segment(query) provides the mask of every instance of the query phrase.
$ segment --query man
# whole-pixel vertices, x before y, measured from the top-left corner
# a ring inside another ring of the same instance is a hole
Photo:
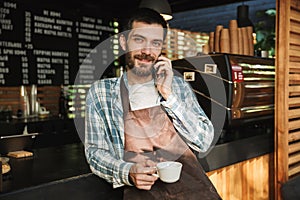
[[[150,9],[139,9],[129,20],[127,30],[120,37],[121,48],[126,52],[126,71],[122,77],[118,78],[105,79],[95,82],[88,93],[86,104],[86,130],[85,149],[87,159],[93,172],[113,185],[114,188],[124,186],[124,199],[202,199],[220,199],[211,183],[206,176],[190,148],[196,151],[205,151],[209,148],[214,136],[212,125],[199,105],[189,85],[179,77],[173,75],[171,60],[161,55],[163,44],[167,29],[167,23],[158,13]],[[184,164],[180,180],[173,184],[162,183],[155,175],[156,171],[155,164],[165,160],[176,160]]]

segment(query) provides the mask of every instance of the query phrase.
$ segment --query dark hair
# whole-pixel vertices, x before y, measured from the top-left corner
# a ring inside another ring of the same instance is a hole
[[[143,22],[149,24],[161,24],[164,29],[164,39],[165,39],[167,32],[168,25],[164,18],[156,11],[152,9],[148,8],[140,8],[137,10],[128,18],[127,23],[125,23],[124,30],[125,31],[127,32],[132,29],[133,22]],[[125,36],[127,37],[127,35],[125,32]]]

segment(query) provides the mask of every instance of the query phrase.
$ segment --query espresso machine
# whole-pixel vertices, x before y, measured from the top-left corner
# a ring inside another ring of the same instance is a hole
[[[274,100],[275,72],[274,59],[231,54],[210,54],[171,61],[172,63],[175,75],[183,77],[191,86],[197,98],[200,105],[211,120],[216,130],[221,132],[220,141],[230,140],[236,138],[241,138],[259,134],[272,133],[274,126]]]

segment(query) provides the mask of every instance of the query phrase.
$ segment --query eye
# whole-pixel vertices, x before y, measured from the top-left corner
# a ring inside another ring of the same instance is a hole
[[[162,46],[162,42],[160,41],[153,41],[152,44],[154,47],[158,48]]]
[[[134,37],[133,40],[137,43],[143,43],[144,39],[140,37]]]

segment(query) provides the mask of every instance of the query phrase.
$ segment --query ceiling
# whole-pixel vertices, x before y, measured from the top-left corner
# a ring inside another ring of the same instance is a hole
[[[226,27],[231,19],[237,19],[237,6],[240,5],[245,4],[249,6],[249,17],[255,25],[260,19],[257,15],[258,11],[266,10],[270,8],[276,8],[276,0],[205,0],[168,0],[172,10],[173,14],[173,19],[169,21],[170,27],[198,32],[209,32],[214,31],[215,27],[220,24]],[[96,5],[103,10],[107,11],[115,17],[121,18],[129,14],[138,7],[141,0],[85,0],[85,5],[88,1],[92,7]]]
[[[265,21],[268,23],[274,23],[267,26],[275,26],[274,20],[268,19],[268,16],[264,14],[267,9],[276,9],[276,0],[250,0],[252,1],[236,2],[238,1],[229,3],[229,1],[225,4],[216,5],[212,7],[205,7],[194,9],[192,9],[180,12],[174,12],[173,19],[169,21],[170,27],[198,32],[207,32],[215,31],[215,27],[218,25],[222,25],[227,28],[230,20],[237,19],[237,7],[243,4],[249,6],[249,18],[254,25],[261,21]],[[216,2],[211,0],[207,2]]]
[[[173,19],[169,21],[170,27],[198,32],[208,32],[213,31],[218,24],[227,25],[231,19],[236,19],[237,11],[237,6],[243,4],[249,5],[249,18],[255,23],[258,19],[255,13],[260,10],[265,10],[269,8],[275,8],[276,0],[200,0],[168,0],[173,13]],[[82,9],[89,13],[93,11],[104,16],[116,17],[120,19],[123,18],[135,10],[138,6],[141,0],[43,0],[44,4],[48,2],[50,4],[58,4],[63,7],[79,9]],[[30,1],[38,1],[36,0],[27,0]]]
[[[70,7],[79,6],[83,7],[96,6],[100,8],[98,9],[109,11],[120,16],[124,16],[132,11],[137,8],[141,0],[45,0],[42,2],[47,2],[51,3],[56,2],[64,5]],[[174,14],[175,13],[203,8],[213,7],[223,5],[240,2],[246,2],[254,0],[168,0],[169,3]],[[37,1],[35,0],[27,0],[30,1]]]
[[[59,2],[68,2],[68,6],[72,6],[76,5],[76,2],[80,4],[86,4],[81,6],[96,6],[94,5],[101,7],[101,10],[105,10],[118,15],[118,17],[122,17],[125,16],[137,8],[140,3],[141,0],[83,0],[64,0]],[[202,8],[206,8],[216,6],[224,5],[232,3],[241,2],[243,2],[243,0],[192,0],[168,0],[169,3],[171,7],[173,13],[175,13]],[[248,1],[250,0],[245,0]]]
[[[176,13],[185,11],[198,9],[203,8],[213,7],[223,5],[239,2],[243,2],[243,0],[168,0],[169,3],[171,7],[173,13]],[[138,2],[141,0],[137,0]],[[249,0],[245,0],[247,1]]]
[[[198,9],[203,8],[213,7],[223,5],[239,2],[245,2],[245,0],[243,1],[244,0],[168,0],[169,3],[173,12],[176,13],[185,11]],[[249,0],[246,0],[247,1]]]

